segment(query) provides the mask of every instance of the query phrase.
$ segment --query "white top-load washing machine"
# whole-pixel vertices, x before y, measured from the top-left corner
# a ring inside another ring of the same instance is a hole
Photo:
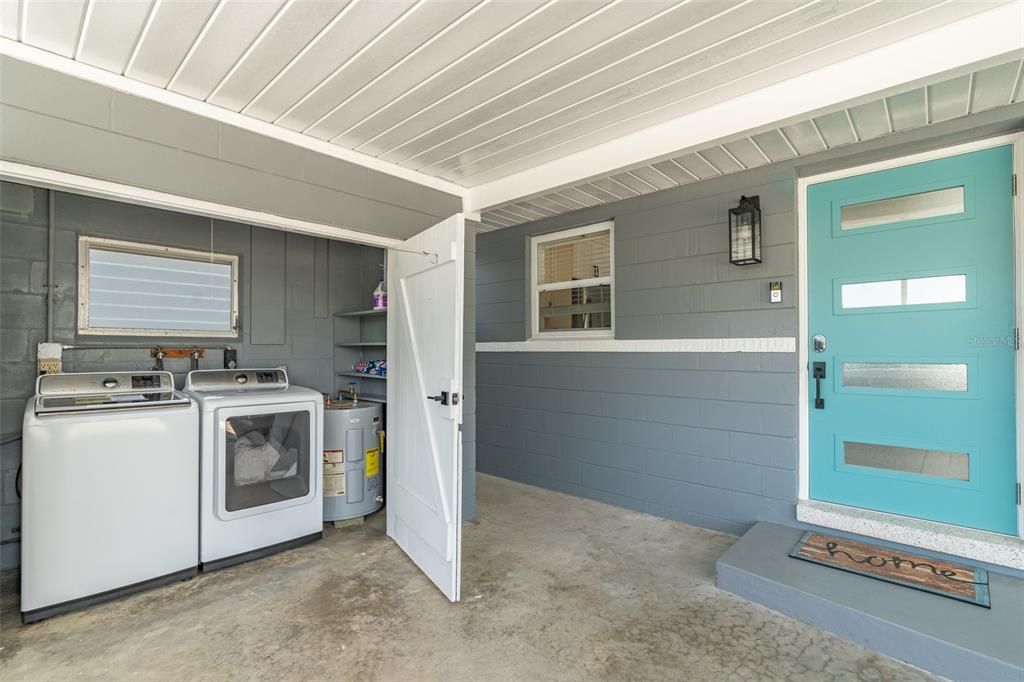
[[[286,371],[281,368],[262,369],[196,370],[188,374],[185,390],[199,405],[201,427],[200,562],[204,571],[219,568],[287,549],[322,537],[322,447],[323,395],[310,389],[289,385]]]
[[[199,486],[198,419],[195,403],[175,389],[169,372],[109,372],[42,375],[37,379],[36,395],[27,402],[23,424],[21,604],[23,621],[27,623],[160,584],[193,577],[198,563],[198,492]]]

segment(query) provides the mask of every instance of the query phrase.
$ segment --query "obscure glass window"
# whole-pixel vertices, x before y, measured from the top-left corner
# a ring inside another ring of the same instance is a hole
[[[86,237],[79,241],[79,294],[78,331],[84,334],[236,337],[238,332],[237,256]]]
[[[858,388],[964,392],[968,391],[968,365],[959,363],[880,363],[844,362],[842,366],[842,381],[844,387]]]
[[[611,336],[613,327],[613,263],[611,222],[594,225],[532,238],[532,295],[533,336],[550,338],[558,335],[573,336]]]
[[[849,441],[845,441],[843,457],[845,464],[861,467],[887,470],[896,472],[917,474],[959,481],[969,481],[969,453],[944,451]]]
[[[840,225],[842,230],[860,229],[880,225],[963,213],[965,204],[964,186],[948,188],[844,206],[840,209]]]
[[[967,276],[963,274],[901,279],[843,284],[841,288],[841,306],[846,309],[953,303],[961,303],[967,301]]]

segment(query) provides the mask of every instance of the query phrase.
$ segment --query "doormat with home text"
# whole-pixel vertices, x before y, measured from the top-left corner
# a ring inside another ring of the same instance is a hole
[[[985,607],[990,608],[988,571],[979,568],[899,551],[808,531],[790,551],[789,556],[806,561],[931,593]]]

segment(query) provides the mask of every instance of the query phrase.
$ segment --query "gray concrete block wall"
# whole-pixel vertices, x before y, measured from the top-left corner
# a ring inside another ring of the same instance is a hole
[[[154,345],[231,346],[238,349],[239,364],[244,367],[285,365],[293,382],[324,392],[334,392],[334,359],[333,316],[320,316],[316,309],[317,296],[325,296],[329,312],[352,309],[356,300],[367,299],[372,288],[364,288],[362,282],[378,272],[364,273],[368,250],[379,260],[380,250],[302,235],[274,233],[270,230],[58,192],[55,196],[56,246],[55,341],[96,347],[83,350],[67,350],[64,355],[64,371],[147,370],[154,366],[147,347]],[[94,236],[202,250],[239,255],[239,305],[242,334],[239,339],[216,339],[88,336],[76,334],[78,236]],[[34,393],[36,344],[45,339],[46,315],[47,217],[47,190],[0,182],[5,200],[0,208],[0,422],[3,438],[0,448],[0,513],[0,537],[3,568],[18,564],[18,544],[9,541],[17,538],[20,505],[13,485],[20,457],[21,420],[26,401]],[[284,272],[274,304],[284,309],[284,335],[279,344],[252,344],[250,325],[253,309],[265,303],[251,297],[251,263],[252,235],[266,233],[283,235]],[[180,387],[189,368],[188,360],[166,360],[166,369],[173,372]],[[210,350],[199,365],[204,368],[223,367],[222,350]],[[328,277],[316,278],[317,249],[326,249]],[[30,209],[21,213],[12,209],[26,195]],[[137,349],[113,348],[121,345],[144,346]]]
[[[726,353],[593,353],[481,352],[477,354],[478,385],[477,456],[480,471],[719,530],[740,533],[757,521],[794,522],[797,480],[796,354]],[[610,219],[615,220],[615,336],[620,339],[646,339],[796,336],[796,221],[794,215],[794,182],[791,169],[765,168],[480,235],[477,264],[477,332],[479,341],[522,341],[528,337],[528,248],[529,236]],[[760,195],[763,214],[764,263],[739,268],[728,263],[727,212],[742,195]],[[783,304],[768,303],[768,281],[783,280]]]
[[[0,155],[3,159],[264,212],[404,239],[461,210],[461,198],[264,136],[5,57],[0,57]]]

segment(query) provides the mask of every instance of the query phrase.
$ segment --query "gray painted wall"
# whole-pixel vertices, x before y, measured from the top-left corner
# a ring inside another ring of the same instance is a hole
[[[379,276],[383,250],[63,193],[55,193],[56,263],[55,341],[102,346],[125,345],[205,345],[197,339],[116,338],[75,335],[77,239],[81,234],[202,250],[212,249],[240,256],[239,290],[242,336],[239,340],[209,339],[209,345],[237,347],[240,365],[245,367],[286,365],[292,382],[324,392],[335,391],[333,312],[366,308]],[[0,209],[0,422],[4,443],[20,434],[23,409],[34,389],[36,344],[44,339],[46,320],[47,191],[8,183],[2,189],[7,200]],[[65,352],[64,371],[135,370],[154,366],[147,349],[128,350],[103,348]],[[20,457],[20,442],[14,441],[2,447],[0,542],[17,538],[19,507],[14,481]],[[471,441],[467,446],[465,508],[471,517],[473,510],[473,463]],[[4,567],[18,564],[18,544],[1,544]],[[167,369],[173,371],[180,386],[189,367],[186,360],[167,360]],[[223,367],[222,351],[210,351],[201,367]],[[28,212],[13,212],[18,193],[28,197]],[[270,261],[280,262],[281,268],[266,268]],[[278,320],[268,332],[265,321]],[[467,315],[472,313],[472,298],[467,301]],[[254,320],[262,320],[260,329],[253,328]],[[472,419],[466,433],[472,434]]]
[[[476,416],[477,408],[476,385],[477,378],[475,345],[476,341],[476,245],[479,223],[466,220],[465,256],[463,376],[463,422],[461,427],[463,464],[462,499],[462,518],[466,520],[474,518],[476,514]]]
[[[794,524],[797,489],[797,359],[795,354],[579,353],[500,353],[478,352],[477,458],[479,471],[737,534],[758,521]],[[528,335],[528,236],[613,219],[615,223],[616,337],[624,339],[797,336],[795,178],[935,149],[1020,130],[1024,106],[1014,105],[768,166],[480,235],[478,240],[477,325],[478,341],[521,341]],[[759,194],[763,213],[764,263],[741,268],[727,263],[727,212],[742,195]],[[784,304],[768,303],[768,281],[783,280]]]
[[[480,471],[737,534],[756,520],[793,521],[796,489],[796,354],[590,353],[500,353],[478,352],[478,466]],[[791,170],[774,168],[656,194],[478,236],[477,328],[479,341],[517,341],[527,338],[527,254],[530,235],[614,218],[616,338],[625,339],[796,336],[794,182]],[[728,264],[726,215],[741,194],[759,194],[763,213],[764,263],[740,268]],[[783,304],[768,304],[768,281],[782,279],[786,296]]]
[[[393,237],[406,238],[461,210],[461,198],[179,110],[5,57],[0,57],[0,158],[195,198]]]

